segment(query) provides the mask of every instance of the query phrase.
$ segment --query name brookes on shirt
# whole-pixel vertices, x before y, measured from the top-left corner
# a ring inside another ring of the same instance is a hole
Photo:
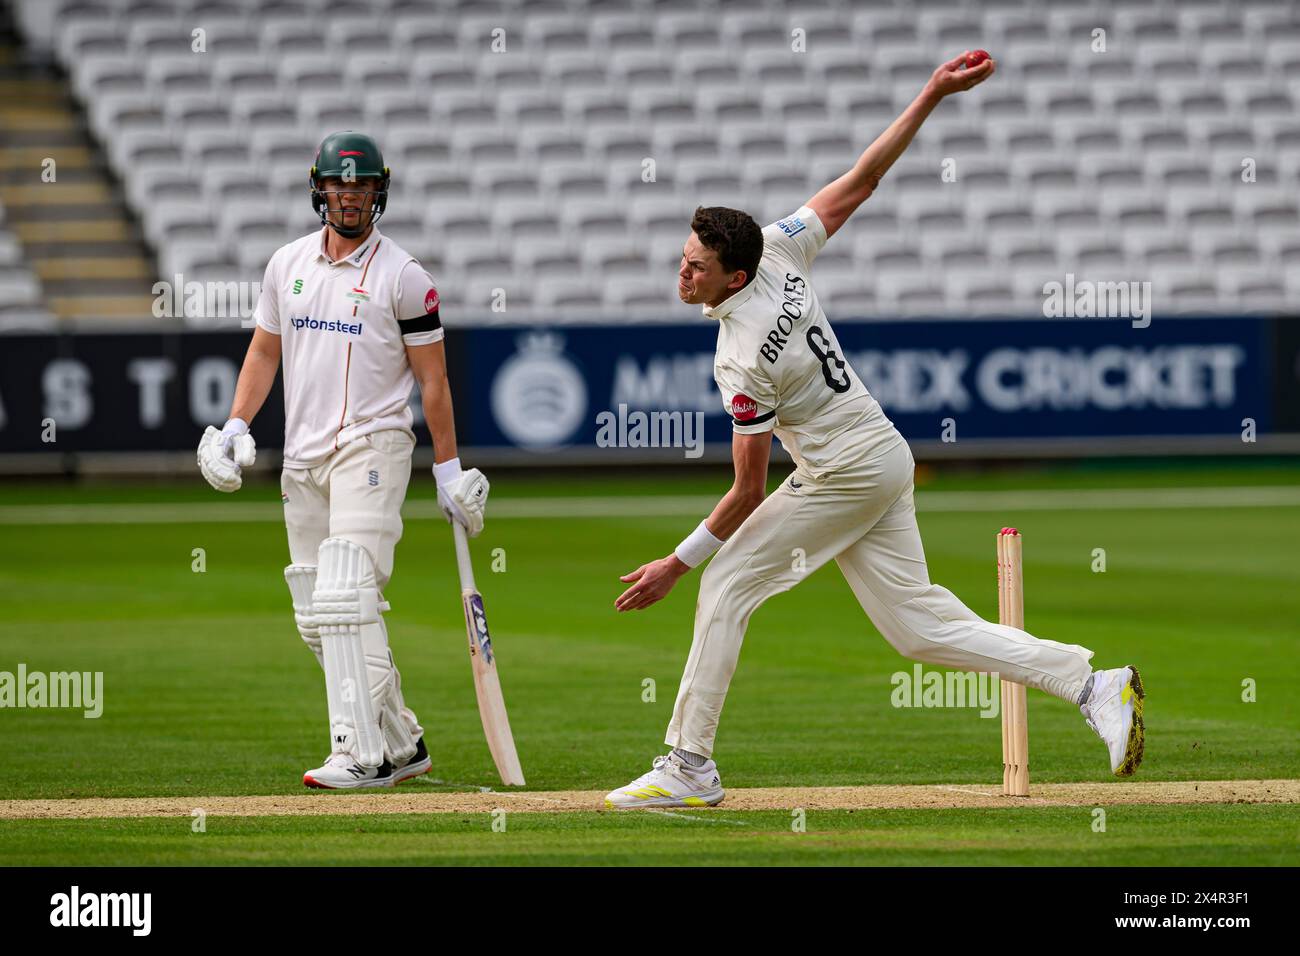
[[[785,276],[786,282],[783,289],[784,300],[781,307],[781,313],[777,316],[775,328],[768,332],[767,339],[760,347],[760,354],[771,364],[775,364],[788,341],[795,324],[804,316],[803,309],[806,297],[806,280],[800,276],[787,272]]]

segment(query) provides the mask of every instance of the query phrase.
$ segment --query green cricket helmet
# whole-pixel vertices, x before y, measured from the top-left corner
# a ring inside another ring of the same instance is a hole
[[[365,231],[360,225],[351,229],[329,222],[327,200],[319,185],[321,178],[336,177],[347,182],[370,177],[379,179],[379,187],[372,195],[372,217],[366,228],[378,221],[386,207],[391,172],[384,163],[381,150],[373,138],[363,133],[347,130],[330,134],[321,142],[309,175],[312,205],[323,223],[345,238],[355,238]]]

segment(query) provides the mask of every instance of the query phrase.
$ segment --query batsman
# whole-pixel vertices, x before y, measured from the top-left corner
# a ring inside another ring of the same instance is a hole
[[[383,788],[429,771],[431,763],[417,716],[405,703],[384,622],[384,588],[391,578],[415,439],[409,399],[417,382],[435,450],[434,474],[440,508],[474,537],[482,530],[489,483],[477,469],[461,470],[457,449],[436,287],[426,269],[376,227],[387,205],[391,174],[375,141],[363,133],[343,131],[324,138],[309,174],[310,198],[322,228],[278,249],[270,258],[254,315],[256,326],[239,377],[229,419],[221,430],[208,426],[198,447],[198,467],[215,490],[232,493],[242,486],[241,469],[254,463],[256,449],[248,427],[268,396],[281,362],[284,370],[285,432],[281,490],[291,563],[284,571],[299,633],[324,670],[331,750],[321,766],[304,773],[304,785],[325,789]]]
[[[615,601],[618,611],[642,610],[663,598],[683,575],[712,556],[701,578],[691,647],[665,740],[671,752],[655,758],[651,771],[605,797],[608,807],[714,806],[725,797],[713,755],[719,720],[750,617],[763,601],[792,587],[825,563],[834,559],[865,612],[887,641],[907,658],[960,670],[996,673],[1079,706],[1089,725],[1107,745],[1112,773],[1122,776],[1134,772],[1143,754],[1142,687],[1135,667],[1092,671],[1090,649],[1037,638],[1020,629],[984,621],[948,590],[930,582],[913,502],[914,459],[906,442],[848,364],[812,286],[811,267],[821,248],[868,198],[943,97],[970,89],[995,73],[995,61],[968,52],[937,68],[919,95],[842,176],[825,186],[793,214],[762,229],[745,212],[721,207],[697,208],[678,272],[678,295],[719,325],[714,376],[733,426],[734,483],[705,520],[669,555],[641,566],[620,579],[630,585]],[[796,470],[769,496],[765,490],[773,431],[793,459]]]

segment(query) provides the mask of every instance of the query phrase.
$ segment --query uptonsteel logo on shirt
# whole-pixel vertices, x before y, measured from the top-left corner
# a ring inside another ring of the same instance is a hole
[[[309,315],[301,317],[291,317],[290,322],[293,328],[297,330],[303,329],[330,332],[337,332],[358,336],[362,334],[363,323],[347,323],[334,320],[324,321],[312,319]]]

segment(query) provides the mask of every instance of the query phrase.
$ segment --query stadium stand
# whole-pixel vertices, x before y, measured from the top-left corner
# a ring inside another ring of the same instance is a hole
[[[1063,276],[1152,281],[1167,312],[1296,308],[1300,301],[1296,228],[1300,4],[1287,0],[1058,3],[998,2],[602,2],[598,0],[358,0],[343,7],[320,0],[44,0],[16,5],[30,51],[46,50],[63,71],[154,255],[158,274],[257,280],[269,250],[312,227],[305,173],[318,140],[335,128],[362,127],[377,137],[395,174],[390,210],[380,227],[431,265],[466,321],[492,322],[491,289],[512,289],[512,317],[580,321],[611,310],[645,320],[681,320],[669,267],[695,204],[735,204],[767,222],[789,212],[847,164],[909,101],[936,63],[965,47],[987,47],[1000,62],[996,81],[939,109],[823,269],[827,305],[845,315],[982,315],[1036,311],[1043,280]],[[15,245],[0,232],[0,299],[5,310],[33,308],[42,298]]]
[[[65,78],[24,62],[21,43],[7,22],[0,22],[0,161],[11,174],[0,188],[0,332],[42,331],[88,319],[100,324],[124,319],[130,323],[152,318],[150,289],[155,273],[154,257],[141,240],[139,229],[79,116]],[[121,62],[103,61],[82,80],[83,89],[113,88],[122,78]],[[141,166],[166,164],[170,158],[157,137],[138,144]]]

